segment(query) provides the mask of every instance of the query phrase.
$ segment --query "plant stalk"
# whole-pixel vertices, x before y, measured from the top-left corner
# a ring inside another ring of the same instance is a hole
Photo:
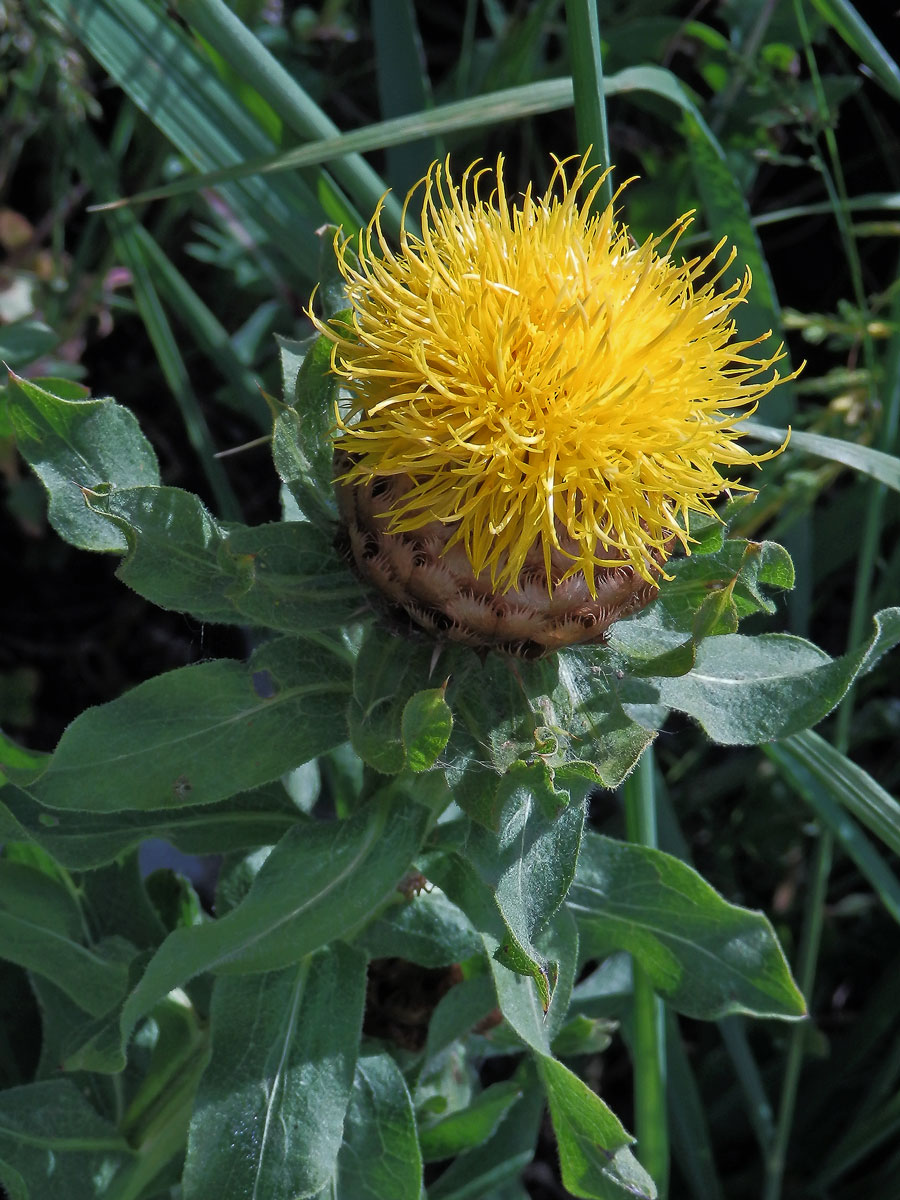
[[[638,1158],[656,1183],[660,1200],[665,1200],[668,1188],[669,1166],[669,1137],[666,1090],[666,1053],[665,1010],[662,1000],[656,994],[648,975],[637,961],[633,959],[633,1048],[635,1129]],[[632,842],[653,848],[658,846],[654,775],[655,766],[652,747],[648,747],[631,776],[626,781],[623,787],[627,838]]]

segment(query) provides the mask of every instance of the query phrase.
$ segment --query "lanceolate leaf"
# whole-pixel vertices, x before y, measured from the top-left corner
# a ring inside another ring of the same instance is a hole
[[[219,920],[171,933],[152,960],[142,980],[127,1001],[122,1018],[122,1038],[126,1040],[135,1022],[168,992],[203,971],[237,974],[276,970],[289,965],[360,926],[397,884],[416,854],[428,821],[428,810],[407,800],[398,806],[397,798],[388,797],[345,822],[300,824],[282,839],[260,870],[245,900]]]
[[[795,735],[768,749],[767,753],[777,762],[798,767],[809,775],[893,851],[900,855],[900,804],[866,772],[813,731],[809,730]]]
[[[223,853],[276,843],[302,816],[279,781],[211,805],[163,810],[144,810],[103,813],[57,810],[51,813],[20,788],[8,785],[0,789],[0,839],[7,841],[35,841],[64,866],[75,869],[101,867],[148,838],[162,838],[188,854]]]
[[[185,1200],[204,1200],[212,1194],[224,1200],[242,1200],[250,1196],[309,1196],[320,1190],[333,1173],[340,1146],[359,1044],[365,995],[366,959],[361,952],[338,942],[285,970],[247,977],[222,979],[216,982],[212,1010],[212,1058],[200,1085],[190,1130],[183,1188]]]
[[[660,851],[591,834],[585,839],[576,878],[566,902],[582,929],[583,952],[589,957],[626,949],[642,964],[657,990],[679,1011],[699,1019],[713,1019],[739,1011],[759,1016],[797,1018],[805,1015],[804,1001],[792,979],[779,944],[766,917],[727,903],[691,867]]]
[[[413,1103],[403,1075],[390,1053],[365,1054],[358,1059],[344,1127],[344,1140],[338,1158],[336,1176],[317,1200],[420,1200],[422,1193],[422,1159],[418,1143]]]
[[[302,639],[281,638],[263,645],[246,664],[224,659],[166,673],[134,688],[116,701],[85,711],[66,731],[42,776],[28,789],[43,805],[103,813],[125,809],[157,809],[211,803],[271,780],[346,739],[343,712],[349,692],[349,670],[342,659]]]
[[[886,485],[896,491],[900,491],[900,458],[873,448],[842,439],[792,430],[788,449],[809,453],[814,456],[841,463]],[[748,435],[774,445],[782,445],[788,431],[748,420],[742,427]]]

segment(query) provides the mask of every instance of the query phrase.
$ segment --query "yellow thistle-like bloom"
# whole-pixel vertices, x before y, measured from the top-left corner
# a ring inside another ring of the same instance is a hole
[[[456,185],[446,164],[433,164],[422,182],[421,235],[409,230],[408,210],[416,189],[407,196],[398,252],[392,251],[382,231],[380,206],[358,243],[336,240],[339,267],[348,285],[349,324],[314,322],[333,344],[332,365],[351,395],[349,411],[337,414],[336,446],[340,488],[375,489],[390,480],[389,502],[376,511],[386,535],[440,534],[440,555],[462,549],[475,579],[487,580],[496,595],[520,591],[539,563],[545,593],[577,576],[594,600],[605,573],[627,570],[648,599],[675,541],[690,551],[690,514],[713,512],[710,501],[733,483],[718,468],[762,461],[739,444],[737,425],[780,380],[771,369],[782,353],[759,361],[745,354],[756,342],[734,340],[733,310],[749,292],[750,273],[719,293],[714,285],[736,254],[711,278],[706,278],[716,253],[679,263],[671,253],[690,216],[637,246],[610,207],[592,215],[593,202],[605,178],[581,160],[570,181],[560,161],[542,197],[528,188],[517,205],[508,202],[499,158],[495,174],[472,164]]]

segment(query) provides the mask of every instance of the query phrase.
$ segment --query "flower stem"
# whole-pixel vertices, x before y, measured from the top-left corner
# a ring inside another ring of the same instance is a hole
[[[656,995],[649,977],[637,961],[633,959],[633,1008],[634,1022],[633,1045],[635,1126],[639,1159],[656,1183],[660,1200],[666,1200],[669,1170],[669,1140],[666,1101],[666,1058],[665,1013],[662,1000]],[[655,848],[658,842],[654,780],[654,755],[651,747],[645,751],[634,772],[624,784],[626,831],[629,841]]]
[[[592,146],[591,161],[605,169],[611,166],[604,90],[601,45],[596,0],[566,0],[569,52],[574,91],[575,116],[578,141],[582,151]],[[594,211],[603,211],[612,200],[612,181],[609,175],[595,200]]]
[[[791,1133],[798,1086],[806,1048],[807,1026],[805,1022],[792,1030],[781,1088],[780,1102],[775,1136],[766,1162],[763,1200],[780,1200],[787,1148]],[[830,834],[823,831],[819,837],[813,862],[806,900],[803,929],[797,972],[797,984],[808,1001],[814,984],[832,856],[833,840]]]

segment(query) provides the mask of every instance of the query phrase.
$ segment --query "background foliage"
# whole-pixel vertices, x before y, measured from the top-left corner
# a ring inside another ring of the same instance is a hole
[[[325,305],[339,303],[318,228],[362,223],[387,185],[400,198],[435,156],[507,158],[510,188],[547,177],[549,158],[584,146],[591,62],[579,3],[263,3],[258,0],[8,0],[0,6],[0,352],[15,375],[0,399],[0,466],[5,480],[0,639],[0,837],[0,1182],[12,1198],[45,1196],[51,1163],[72,1197],[324,1196],[429,1199],[653,1195],[648,1171],[674,1197],[893,1197],[900,1156],[896,1007],[897,701],[889,647],[897,640],[898,508],[897,66],[888,53],[893,17],[837,0],[687,6],[658,0],[598,6],[611,153],[637,239],[695,207],[694,247],[728,236],[756,278],[741,332],[783,331],[804,375],[757,414],[756,436],[792,423],[793,449],[766,467],[761,498],[731,511],[729,540],[713,527],[653,608],[612,630],[611,645],[510,672],[503,661],[447,652],[430,679],[431,648],[358,623],[363,597],[330,546],[322,448],[309,414],[327,411],[328,386],[300,310],[319,279]],[[87,206],[162,188],[155,200],[97,212]],[[153,838],[189,856],[155,869]],[[613,791],[659,728],[654,750],[620,792]],[[412,862],[438,887],[420,893]],[[459,805],[437,825],[450,786]]]

